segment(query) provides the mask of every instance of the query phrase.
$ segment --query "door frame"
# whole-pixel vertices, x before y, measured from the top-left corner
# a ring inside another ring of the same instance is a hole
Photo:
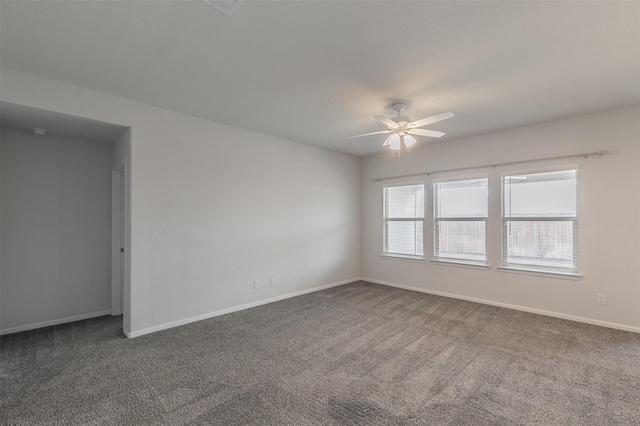
[[[116,164],[112,169],[112,213],[111,217],[112,225],[111,252],[111,315],[124,315],[124,324],[128,324],[130,300],[129,282],[128,275],[130,260],[129,245],[127,244],[129,235],[127,216],[129,210],[128,205],[127,162],[126,158]],[[121,256],[121,249],[124,249],[124,256]]]

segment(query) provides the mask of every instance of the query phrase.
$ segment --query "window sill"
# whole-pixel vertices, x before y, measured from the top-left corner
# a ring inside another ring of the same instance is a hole
[[[431,259],[431,263],[435,265],[448,266],[468,268],[474,269],[489,270],[491,269],[491,266],[487,264],[470,261],[459,260],[439,259],[433,258],[435,259]]]
[[[382,253],[380,257],[392,260],[397,260],[413,262],[424,262],[425,258],[421,256],[404,255],[398,254]]]
[[[578,281],[582,278],[581,274],[574,272],[568,272],[549,270],[521,267],[507,266],[503,265],[498,268],[501,272],[513,273],[536,276],[551,278],[565,279]]]

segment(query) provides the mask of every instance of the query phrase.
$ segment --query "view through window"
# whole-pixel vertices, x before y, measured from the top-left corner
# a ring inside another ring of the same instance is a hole
[[[439,182],[434,184],[434,256],[436,260],[454,260],[487,263],[487,248],[486,244],[488,209],[488,178],[480,178]]]
[[[577,170],[559,171],[502,176],[503,192],[503,263],[507,266],[511,265],[547,269],[556,269],[576,272],[577,267]]]

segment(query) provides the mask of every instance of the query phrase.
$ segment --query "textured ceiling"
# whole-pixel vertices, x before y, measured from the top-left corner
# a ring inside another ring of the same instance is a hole
[[[348,140],[347,136],[385,129],[372,116],[391,113],[390,104],[400,99],[409,105],[404,114],[416,119],[447,111],[455,112],[456,117],[428,127],[448,134],[438,142],[575,115],[640,103],[640,2],[374,1],[244,1],[232,16],[227,16],[199,1],[2,1],[0,28],[0,65],[185,113],[321,147],[361,156],[382,152],[383,134]],[[434,143],[435,139],[419,138],[419,144]]]

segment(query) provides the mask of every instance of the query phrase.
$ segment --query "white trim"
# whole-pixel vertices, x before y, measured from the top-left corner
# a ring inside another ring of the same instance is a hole
[[[502,272],[515,273],[520,274],[544,277],[547,278],[556,278],[572,280],[580,280],[582,276],[581,274],[574,272],[567,272],[550,270],[536,269],[532,268],[508,266],[504,265],[497,268]]]
[[[394,260],[408,261],[415,262],[424,262],[426,258],[422,256],[412,255],[395,254],[389,253],[382,253],[380,256],[387,259]]]
[[[111,311],[108,310],[86,314],[78,315],[76,316],[41,322],[20,326],[7,329],[0,330],[0,335],[6,335],[26,331],[62,324],[72,322],[93,318],[110,315]]]
[[[122,160],[112,167],[111,192],[111,199],[112,203],[111,212],[111,315],[121,315],[124,311],[123,303],[120,302],[124,300],[124,287],[122,282],[124,266],[124,262],[121,262],[121,248],[125,248],[123,239],[124,231],[124,222],[126,214],[124,214],[124,205],[125,195],[123,190],[125,183],[125,160]]]
[[[123,317],[123,334],[128,335],[131,322],[131,239],[131,208],[130,204],[131,182],[131,168],[130,161],[125,157],[112,167],[112,202],[111,253],[111,303],[114,304],[114,299],[119,292],[114,289],[115,285],[119,287],[120,281],[116,279],[116,275],[122,268],[124,276],[124,279],[121,297],[122,303],[120,306],[120,311],[112,311],[112,314],[122,313]],[[122,221],[118,224],[123,227],[123,241],[120,241],[120,235],[115,235],[116,227],[114,221],[117,215],[116,213],[123,213]],[[118,179],[122,182],[122,186],[118,186],[122,196],[114,200],[114,181],[116,174],[119,174]],[[120,248],[124,247],[123,263],[120,266]],[[113,210],[116,206],[117,202],[122,202],[125,204],[116,212]]]
[[[431,259],[431,263],[435,265],[448,266],[468,268],[484,270],[492,270],[491,266],[488,264],[479,263],[475,263],[471,261],[461,260],[448,259],[444,258],[435,258]]]
[[[151,327],[136,331],[126,331],[125,335],[130,338],[133,338],[163,330],[223,315],[251,308],[271,303],[290,298],[331,288],[355,282],[362,280],[362,278],[353,278],[351,279],[312,288],[254,302],[196,316]]]
[[[487,300],[431,290],[367,278],[361,278],[361,280],[373,283],[397,288],[440,296],[494,306],[546,316],[594,325],[609,328],[627,331],[636,333],[640,333],[640,327],[637,327],[597,320],[549,311],[532,308]]]

